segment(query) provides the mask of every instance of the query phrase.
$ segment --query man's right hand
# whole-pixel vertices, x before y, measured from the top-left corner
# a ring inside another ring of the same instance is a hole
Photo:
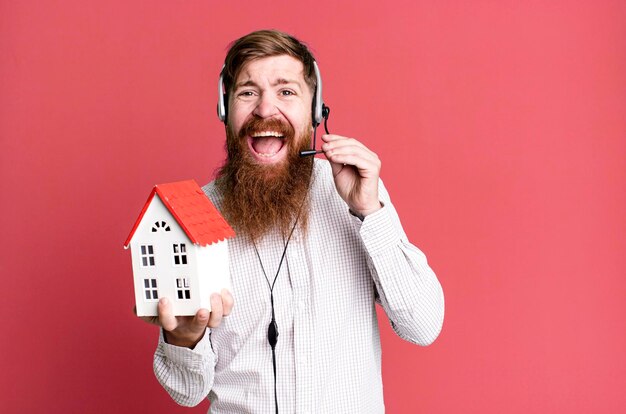
[[[199,309],[195,316],[174,316],[171,303],[167,298],[160,298],[158,305],[158,316],[154,317],[141,317],[142,320],[162,327],[165,341],[169,344],[193,349],[195,346],[203,337],[207,327],[212,328],[218,327],[222,323],[222,318],[230,314],[235,300],[227,289],[223,289],[220,294],[215,293],[211,295],[210,301],[212,311],[210,312],[206,309]]]

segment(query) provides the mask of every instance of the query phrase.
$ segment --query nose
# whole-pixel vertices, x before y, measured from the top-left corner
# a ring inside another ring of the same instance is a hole
[[[263,93],[259,98],[258,103],[253,112],[255,115],[261,118],[269,118],[279,113],[275,100],[271,96],[271,94]]]

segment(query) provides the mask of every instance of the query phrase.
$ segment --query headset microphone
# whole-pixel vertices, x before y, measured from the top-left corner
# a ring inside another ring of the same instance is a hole
[[[300,157],[312,156],[324,152],[316,149],[316,131],[318,126],[324,118],[324,127],[327,134],[329,134],[327,123],[330,111],[329,107],[324,104],[322,94],[322,81],[320,72],[316,62],[314,60],[313,65],[316,77],[316,86],[315,95],[313,99],[313,109],[312,113],[313,127],[314,128],[312,149],[300,151]]]
[[[317,125],[314,124],[314,128],[313,141],[312,149],[300,151],[300,157],[313,156],[317,154],[323,153],[323,150],[316,150],[316,135]],[[326,134],[330,134],[327,127],[327,123],[329,116],[330,112],[330,108],[322,103],[322,116],[324,120],[324,127]]]

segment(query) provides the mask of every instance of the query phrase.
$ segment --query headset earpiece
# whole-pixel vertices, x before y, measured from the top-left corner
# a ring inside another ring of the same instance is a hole
[[[218,89],[218,100],[217,111],[219,120],[225,124],[227,123],[227,117],[228,97],[226,92],[225,94],[224,88],[223,73],[225,68],[225,64],[221,69],[219,78]]]
[[[313,99],[312,106],[312,119],[313,127],[315,128],[322,122],[323,116],[323,108],[324,106],[322,92],[322,81],[320,72],[316,62],[313,60],[313,66],[316,78],[316,87]]]
[[[316,62],[313,60],[313,66],[316,78],[316,88],[312,104],[312,113],[313,135],[312,149],[300,151],[299,155],[302,157],[313,156],[322,152],[321,150],[316,150],[316,134],[317,128],[324,119],[324,127],[327,134],[328,134],[327,122],[329,115],[329,108],[324,104],[322,94],[322,81],[320,72]]]

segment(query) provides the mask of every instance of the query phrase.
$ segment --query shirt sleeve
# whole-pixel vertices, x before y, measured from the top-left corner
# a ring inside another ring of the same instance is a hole
[[[381,181],[379,185],[380,200],[383,206],[380,210],[367,216],[362,221],[357,217],[353,217],[354,224],[359,229],[359,233],[368,256],[368,264],[381,303],[395,332],[403,339],[419,345],[429,345],[436,339],[442,328],[444,316],[444,297],[442,288],[435,274],[429,266],[425,255],[416,247],[410,243],[402,227],[398,216]]]
[[[210,336],[210,329],[207,328],[205,335],[193,349],[166,344],[161,328],[158,345],[154,357],[153,366],[156,377],[159,382],[170,395],[177,404],[189,407],[198,405],[207,396],[213,385],[216,357],[211,347]]]

